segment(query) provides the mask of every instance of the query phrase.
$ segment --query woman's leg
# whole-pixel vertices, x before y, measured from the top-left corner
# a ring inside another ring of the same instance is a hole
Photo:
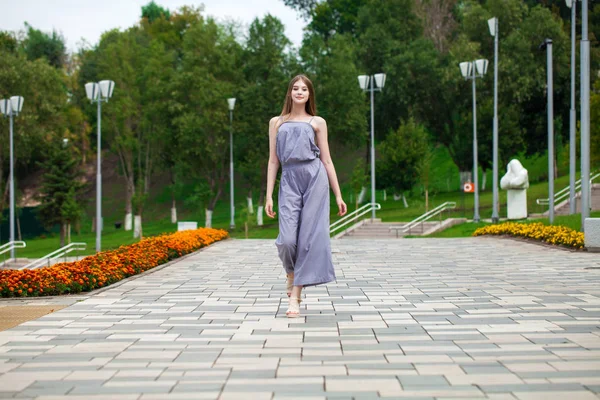
[[[294,318],[300,316],[300,310],[299,306],[301,299],[300,301],[301,296],[302,286],[294,286],[291,295],[289,299],[289,306],[286,315],[290,318]]]
[[[295,297],[295,298],[299,299],[301,298],[301,294],[303,287],[304,286],[293,286],[292,290],[291,297]]]
[[[290,272],[286,274],[286,282],[287,296],[290,297],[292,292],[294,279],[294,273],[292,272]]]
[[[302,196],[288,171],[284,171],[281,176],[279,195],[279,234],[275,242],[281,260],[287,275],[294,274],[295,265],[297,256],[297,241],[300,213],[302,206]]]

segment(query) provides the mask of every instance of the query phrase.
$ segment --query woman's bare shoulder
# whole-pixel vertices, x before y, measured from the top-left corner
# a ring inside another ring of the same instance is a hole
[[[284,120],[284,117],[280,115],[279,115],[271,118],[269,122],[269,126],[274,127],[275,127],[279,124]]]
[[[327,127],[327,124],[325,119],[319,116],[315,116],[312,123],[316,126],[317,131],[319,131],[322,129]]]

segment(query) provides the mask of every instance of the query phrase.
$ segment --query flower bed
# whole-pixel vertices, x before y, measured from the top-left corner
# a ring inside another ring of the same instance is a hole
[[[137,243],[120,247],[115,250],[104,251],[75,262],[60,263],[52,266],[33,270],[0,270],[0,297],[11,297],[39,296],[69,294],[83,292],[106,286],[133,275],[143,272],[228,237],[228,233],[223,230],[203,228],[195,230],[184,231],[147,238]]]
[[[477,229],[472,236],[489,235],[507,235],[528,238],[555,245],[561,245],[572,248],[580,249],[584,247],[584,234],[567,227],[552,225],[545,225],[539,222],[527,224],[519,223],[508,222],[500,224],[492,225]]]

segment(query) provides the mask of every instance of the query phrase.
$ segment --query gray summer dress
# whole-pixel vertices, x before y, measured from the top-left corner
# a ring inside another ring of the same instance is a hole
[[[329,216],[330,206],[328,177],[324,166],[319,157],[320,151],[315,142],[315,132],[310,122],[294,121],[285,121],[280,125],[276,137],[276,153],[282,167],[278,202],[279,212],[279,234],[275,243],[287,274],[294,272],[294,285],[310,286],[330,282],[336,279],[331,254],[329,230]]]

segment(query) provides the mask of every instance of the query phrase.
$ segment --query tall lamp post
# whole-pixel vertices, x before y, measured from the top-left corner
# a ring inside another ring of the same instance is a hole
[[[569,142],[570,154],[570,188],[569,203],[570,207],[569,214],[576,214],[576,199],[575,201],[576,192],[575,188],[576,182],[576,122],[575,95],[575,65],[576,25],[576,4],[577,0],[566,0],[566,4],[571,10],[571,96],[570,119],[570,138]]]
[[[473,222],[480,222],[479,206],[479,193],[478,170],[477,133],[476,104],[476,78],[481,78],[486,74],[489,60],[483,59],[469,62],[463,62],[459,64],[462,76],[467,80],[472,80],[473,108],[473,182],[475,191],[474,192],[474,213]]]
[[[588,0],[582,0],[582,37],[580,42],[581,50],[580,52],[581,56],[580,66],[581,70],[581,118],[580,122],[581,126],[581,225],[583,231],[585,224],[585,219],[589,217],[590,211],[590,108],[590,44],[588,38]]]
[[[358,76],[358,79],[360,87],[363,91],[369,91],[370,93],[371,126],[371,146],[370,150],[371,168],[371,204],[374,205],[376,201],[375,194],[375,158],[374,135],[374,91],[382,91],[385,84],[386,76],[385,72],[372,75],[362,75]],[[375,208],[372,208],[372,213],[371,222],[373,222],[376,215]]]
[[[101,159],[101,103],[109,100],[112,95],[115,86],[114,81],[104,80],[97,83],[87,83],[85,87],[87,98],[93,103],[97,103],[97,174],[96,189],[97,193],[96,200],[96,252],[101,252],[101,232],[103,227],[102,218],[101,196],[102,192]]]
[[[553,79],[552,56],[552,40],[548,38],[539,46],[541,50],[546,50],[547,58],[547,110],[548,148],[548,176],[549,192],[548,196],[549,202],[549,221],[551,225],[554,221],[554,133],[553,102]]]
[[[0,112],[9,118],[10,122],[9,144],[10,150],[10,171],[9,182],[10,200],[9,223],[10,224],[9,231],[10,236],[9,241],[11,242],[15,241],[15,200],[14,177],[14,159],[13,120],[14,116],[18,116],[22,109],[24,99],[20,96],[13,96],[9,99],[0,100]],[[11,248],[10,258],[15,259],[15,250]]]
[[[233,111],[235,106],[236,98],[228,98],[227,100],[229,109],[230,123],[230,212],[231,214],[230,229],[235,229],[235,224],[234,195],[234,175],[233,146],[233,128],[232,130]]]
[[[498,18],[495,17],[488,20],[488,24],[491,35],[494,37],[494,106],[493,129],[493,199],[492,222],[495,223],[499,222],[498,207],[499,200],[498,191],[498,43],[499,39],[498,34]]]

